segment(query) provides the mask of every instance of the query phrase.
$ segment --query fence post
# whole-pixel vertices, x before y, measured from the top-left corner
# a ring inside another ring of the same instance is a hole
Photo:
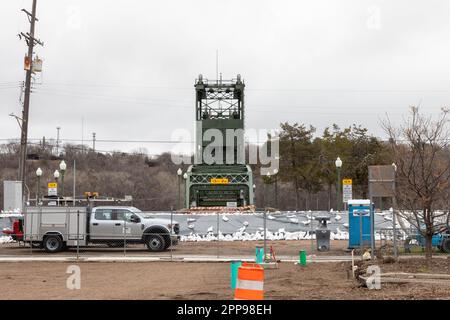
[[[170,239],[172,239],[172,233],[174,232],[173,223],[173,206],[171,206],[171,226],[170,235]],[[170,258],[172,262],[173,260],[173,254],[172,249],[173,251],[173,246],[171,242],[170,251]]]
[[[32,243],[33,235],[33,215],[31,215],[30,228],[30,233],[29,231],[30,237],[30,247],[31,257],[33,254],[33,241]],[[28,212],[26,212],[28,218],[30,215],[30,213]]]
[[[123,227],[124,233],[124,256],[126,256],[126,231],[127,233],[126,226],[126,218],[124,215],[124,229]]]
[[[313,214],[311,211],[309,219],[310,221],[310,232],[311,252],[310,254],[312,255],[314,251],[314,238],[313,240],[314,226],[313,227],[314,218]]]
[[[79,224],[80,212],[81,211],[77,210],[77,261],[79,258]]]
[[[217,214],[217,259],[219,259],[220,255],[220,242],[219,235],[220,219],[220,215],[218,211]]]
[[[266,262],[267,244],[267,224],[266,219],[267,215],[267,211],[265,209],[263,217],[264,235],[264,243],[263,262]]]
[[[396,228],[396,218],[395,209],[393,209],[393,242],[393,246],[394,256],[396,260],[398,257],[397,243],[396,234],[397,229]]]
[[[364,253],[363,238],[363,225],[362,214],[363,213],[359,212],[359,221],[360,237],[360,245],[361,257]]]

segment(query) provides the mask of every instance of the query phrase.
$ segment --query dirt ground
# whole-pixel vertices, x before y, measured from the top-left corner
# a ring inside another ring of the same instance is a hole
[[[28,262],[26,263],[0,263],[0,299],[185,299],[189,300],[204,299],[232,299],[233,295],[229,287],[229,263],[191,263],[169,262],[128,263],[77,263],[81,270],[81,290],[70,290],[66,288],[66,280],[71,275],[66,273],[69,263],[46,263]],[[349,263],[311,263],[304,267],[285,262],[280,264],[278,269],[265,270],[265,299],[450,299],[450,285],[384,284],[381,290],[370,290],[360,285],[355,279],[348,277]],[[442,273],[450,274],[450,259],[434,259],[428,266],[422,258],[381,265],[382,272],[395,271]]]
[[[233,242],[182,242],[178,245],[172,248],[172,252],[168,251],[161,253],[152,253],[148,251],[144,245],[127,245],[126,254],[131,256],[148,255],[176,255],[218,255],[222,256],[239,255],[245,255],[254,256],[256,246],[263,246],[263,241],[250,241],[246,242],[238,241]],[[281,256],[298,257],[299,251],[306,250],[308,254],[312,253],[325,256],[346,255],[350,254],[347,249],[348,241],[338,240],[331,241],[331,250],[327,252],[318,252],[314,247],[311,251],[311,241],[307,240],[302,240],[298,241],[268,241],[267,246],[272,246],[275,252],[276,256]],[[31,250],[29,246],[21,246],[15,242],[10,244],[4,244],[0,246],[0,256],[44,255],[48,255],[45,251],[38,249]],[[98,245],[80,249],[80,253],[87,256],[121,255],[125,252],[123,248],[109,248],[105,245]],[[74,248],[69,251],[58,253],[58,255],[75,255],[76,251]]]

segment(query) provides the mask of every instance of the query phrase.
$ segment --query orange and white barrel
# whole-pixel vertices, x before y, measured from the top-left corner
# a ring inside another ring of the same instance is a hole
[[[238,270],[238,277],[235,290],[234,300],[264,300],[264,292],[263,288],[264,282],[264,268],[258,264],[248,263],[244,263]]]

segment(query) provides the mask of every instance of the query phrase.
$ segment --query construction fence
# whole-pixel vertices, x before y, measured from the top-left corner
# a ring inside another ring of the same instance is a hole
[[[257,212],[249,214],[211,213],[182,214],[174,212],[146,212],[143,221],[136,222],[129,219],[107,220],[101,221],[100,226],[93,226],[82,211],[72,218],[75,227],[68,228],[69,220],[61,221],[58,226],[38,223],[31,216],[38,213],[28,212],[29,219],[34,225],[23,223],[26,219],[19,215],[3,215],[0,219],[0,257],[31,256],[55,256],[81,258],[86,257],[151,257],[175,260],[193,257],[199,258],[238,259],[254,259],[258,247],[263,249],[266,254],[278,260],[298,260],[300,251],[305,251],[311,257],[335,257],[348,256],[351,251],[349,245],[348,218],[346,212]],[[393,228],[389,226],[389,220],[378,219],[375,224],[375,236],[376,254],[389,255],[397,254],[402,255],[423,253],[423,246],[417,233],[412,230],[396,229],[394,238]],[[330,231],[330,242],[328,250],[319,250],[316,238],[316,230],[319,226],[318,218],[325,215],[330,217],[327,227]],[[157,225],[162,225],[172,232],[160,230],[154,231],[143,230],[153,222]],[[66,212],[55,208],[54,214]],[[63,238],[63,243],[59,244],[58,237]],[[359,248],[355,248],[356,254],[361,254]],[[59,225],[61,231],[54,232]]]

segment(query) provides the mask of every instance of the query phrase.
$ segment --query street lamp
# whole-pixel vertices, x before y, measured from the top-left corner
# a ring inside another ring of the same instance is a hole
[[[266,176],[267,180],[266,178],[266,183],[264,183],[264,197],[265,207],[269,205],[269,197],[266,191],[267,187],[268,188],[267,184],[270,184],[271,175],[270,171],[268,172],[267,172]],[[270,192],[270,189],[269,190]]]
[[[340,207],[341,195],[341,179],[340,177],[342,164],[343,164],[342,160],[338,157],[335,162],[335,164],[337,171],[337,193],[336,204],[336,208],[339,212],[341,205]]]
[[[178,208],[181,209],[181,180],[183,173],[181,168],[180,167],[177,171],[178,179]]]
[[[41,168],[40,167],[36,170],[37,182],[37,192],[36,201],[36,205],[39,205],[40,195],[40,179],[43,173]]]
[[[58,207],[59,205],[59,194],[58,189],[59,191],[58,184],[58,180],[60,176],[60,174],[58,170],[55,170],[53,176],[54,176],[57,187],[56,191],[56,195],[58,199]]]
[[[187,202],[186,204],[187,200],[186,201],[187,197],[187,184],[188,176],[187,172],[183,174],[184,183],[184,187],[185,203],[185,204],[187,208]]]
[[[397,171],[397,165],[394,163],[392,163],[392,166],[395,172]]]
[[[64,196],[64,177],[67,167],[67,166],[64,160],[63,159],[60,163],[59,167],[61,172],[61,192],[63,198]]]
[[[278,208],[278,174],[279,170],[278,169],[274,169],[273,174],[274,172],[275,180],[275,208],[279,209]]]

